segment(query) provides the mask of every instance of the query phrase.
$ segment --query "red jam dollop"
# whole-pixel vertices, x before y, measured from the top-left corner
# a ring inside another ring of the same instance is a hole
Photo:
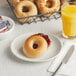
[[[48,46],[50,46],[51,42],[50,37],[49,39],[48,35],[44,35],[43,33],[39,33],[34,35],[39,35],[43,37],[43,39],[44,37],[47,42]]]

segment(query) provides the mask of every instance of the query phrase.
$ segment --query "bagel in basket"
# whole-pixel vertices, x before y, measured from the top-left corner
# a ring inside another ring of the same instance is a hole
[[[35,1],[41,14],[52,12],[58,11],[60,7],[60,0],[37,0]],[[54,12],[53,14],[44,15],[44,16],[48,16],[56,14]]]
[[[21,18],[30,16],[37,15],[37,8],[33,2],[29,1],[22,1],[18,3],[14,10],[17,18]],[[17,20],[21,22],[21,23],[33,21],[32,20],[35,18],[33,17],[29,18],[23,19],[19,19]]]
[[[28,1],[26,0],[9,0],[10,3],[15,7],[19,2],[24,1]],[[33,0],[27,0],[33,2],[35,1]]]

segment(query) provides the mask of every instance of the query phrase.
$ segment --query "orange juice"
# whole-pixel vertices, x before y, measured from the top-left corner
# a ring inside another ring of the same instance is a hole
[[[66,36],[71,36],[69,37],[76,36],[76,6],[74,5],[68,5],[64,7],[63,6],[61,12],[62,16],[63,30],[63,34]]]

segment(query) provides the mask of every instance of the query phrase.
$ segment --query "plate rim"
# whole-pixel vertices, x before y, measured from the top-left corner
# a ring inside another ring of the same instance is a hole
[[[58,54],[57,54],[53,57],[47,58],[49,59],[41,60],[32,60],[30,57],[30,60],[26,59],[24,59],[20,57],[12,51],[12,46],[15,40],[16,40],[20,37],[26,35],[26,34],[23,34],[21,35],[16,37],[12,42],[10,46],[12,54],[19,59],[24,61],[33,62],[46,62],[51,60],[55,58],[59,55],[61,50],[62,50],[62,45],[63,47],[62,41],[58,38],[60,37],[55,36],[54,34],[50,34],[52,37],[53,36],[54,37],[60,42],[61,48]],[[32,33],[27,33],[27,34],[28,35],[33,34],[37,34],[34,32],[30,32]],[[44,33],[46,34],[49,35],[49,34],[50,33],[47,34],[48,33]]]

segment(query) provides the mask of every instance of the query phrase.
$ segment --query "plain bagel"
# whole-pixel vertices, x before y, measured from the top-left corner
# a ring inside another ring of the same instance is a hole
[[[35,1],[37,5],[40,12],[41,13],[43,14],[46,13],[58,11],[60,7],[60,0],[37,0]],[[49,15],[44,15],[46,16],[50,16],[52,14],[47,14]],[[53,13],[52,15],[54,15]]]
[[[34,35],[30,37],[25,41],[23,48],[23,52],[25,56],[26,55],[28,57],[32,58],[36,58],[41,56],[47,51],[48,47],[46,40],[42,37],[38,35]]]
[[[15,8],[15,10],[14,10],[17,18],[21,18],[30,16],[37,15],[37,8],[33,2],[29,1],[22,1],[19,3],[18,4]],[[22,23],[27,22],[29,21],[29,22],[33,20],[35,18],[28,18],[26,19],[20,19],[18,20]]]

